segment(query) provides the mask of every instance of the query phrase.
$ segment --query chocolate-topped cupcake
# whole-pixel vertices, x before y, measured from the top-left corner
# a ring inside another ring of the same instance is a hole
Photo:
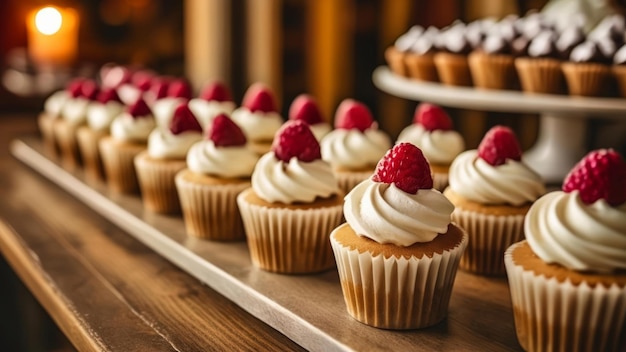
[[[435,64],[441,82],[447,85],[458,86],[473,86],[472,77],[470,71],[467,54],[473,49],[465,36],[466,25],[458,21],[442,32],[439,38],[440,52],[435,53],[434,60]]]
[[[511,53],[511,41],[498,33],[504,33],[499,31],[492,33],[485,38],[480,48],[475,50],[469,54],[468,59],[470,70],[474,84],[477,88],[492,89],[516,89],[519,85],[514,63],[514,57]]]
[[[394,44],[386,49],[384,54],[391,71],[401,76],[407,77],[409,76],[405,60],[407,54],[417,39],[421,36],[424,31],[424,28],[416,25],[412,27],[405,33],[398,37]]]
[[[529,93],[564,94],[564,82],[563,75],[561,71],[561,64],[562,60],[558,57],[558,53],[555,42],[557,38],[555,32],[548,30],[544,30],[531,40],[528,44],[526,52],[526,56],[518,57],[515,61],[515,65],[523,91]]]
[[[587,96],[603,96],[608,94],[611,84],[611,68],[607,63],[608,59],[601,50],[599,45],[596,41],[587,40],[574,48],[570,55],[569,61],[563,63],[562,68],[570,95]]]
[[[624,44],[614,54],[611,67],[613,76],[617,85],[619,93],[622,97],[626,97],[626,44]]]
[[[426,29],[412,44],[405,56],[405,62],[408,72],[409,77],[419,80],[426,81],[438,82],[439,78],[434,61],[434,56],[437,51],[436,42],[439,32],[438,28],[430,26]]]

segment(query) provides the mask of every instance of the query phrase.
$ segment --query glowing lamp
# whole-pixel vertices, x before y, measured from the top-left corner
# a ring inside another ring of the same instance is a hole
[[[30,56],[37,64],[42,65],[62,66],[71,65],[75,59],[77,52],[79,19],[75,10],[68,8],[59,8],[48,6],[37,10],[30,13],[26,21],[28,37],[28,52]]]

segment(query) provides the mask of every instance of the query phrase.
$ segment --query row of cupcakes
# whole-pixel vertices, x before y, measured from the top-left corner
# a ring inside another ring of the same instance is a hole
[[[460,86],[474,86],[481,89],[520,90],[530,93],[565,94],[584,96],[626,96],[626,27],[624,17],[620,15],[607,16],[589,32],[585,31],[584,22],[574,19],[565,27],[559,27],[540,13],[532,13],[522,17],[511,15],[500,20],[484,19],[466,23],[458,21],[444,28],[413,26],[410,30],[401,36],[385,52],[385,57],[392,71],[400,75],[423,81],[440,82],[447,85]]]

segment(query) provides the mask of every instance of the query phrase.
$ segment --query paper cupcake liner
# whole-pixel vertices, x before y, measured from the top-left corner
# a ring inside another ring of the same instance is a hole
[[[59,153],[59,148],[55,137],[53,125],[57,119],[45,113],[41,113],[37,118],[37,122],[40,133],[41,134],[44,146],[46,149],[53,153]]]
[[[431,53],[420,55],[412,53],[407,53],[404,58],[405,63],[408,70],[408,76],[411,78],[422,81],[439,82],[439,78],[434,60],[434,54]]]
[[[467,58],[467,55],[458,54],[443,52],[434,53],[434,60],[438,75],[440,80],[443,84],[455,86],[473,86],[472,79]]]
[[[99,141],[105,134],[105,132],[93,130],[87,126],[80,126],[77,131],[77,144],[83,160],[83,166],[86,176],[92,179],[99,180],[104,180],[104,172],[99,149]]]
[[[546,58],[528,58],[524,57],[515,59],[515,66],[520,82],[522,91],[529,93],[562,94],[565,93],[565,84],[563,74],[561,68],[561,61],[556,59]]]
[[[506,249],[512,244],[524,239],[523,224],[525,215],[491,215],[469,211],[456,207],[452,215],[452,220],[462,228],[466,230],[469,237],[469,242],[466,250],[460,262],[460,269],[482,275],[505,275],[505,268],[503,258]]]
[[[61,155],[61,159],[64,167],[73,170],[78,168],[81,164],[81,160],[78,147],[76,133],[78,126],[76,126],[66,122],[65,120],[60,119],[53,124],[55,139],[59,147],[59,151]]]
[[[468,55],[468,62],[473,82],[476,87],[484,89],[512,90],[518,87],[518,80],[514,62],[514,58],[512,55],[492,54],[488,54],[480,52],[473,52]]]
[[[147,210],[158,213],[165,214],[177,214],[181,212],[180,202],[175,183],[175,177],[177,173],[186,167],[186,160],[153,160],[148,157],[147,152],[143,152],[138,155],[134,159],[139,185],[144,206]]]
[[[99,141],[99,148],[108,187],[114,192],[125,194],[131,194],[139,192],[138,182],[134,164],[134,158],[140,153],[146,149],[146,146],[141,144],[117,144],[111,137],[105,137]]]
[[[511,295],[516,330],[519,343],[526,351],[626,351],[626,287],[596,285],[592,287],[585,283],[574,285],[568,280],[560,282],[554,278],[548,279],[514,263],[512,255],[514,249],[523,243],[516,243],[505,252],[505,260]]]
[[[616,83],[620,96],[626,98],[626,65],[616,65],[612,66],[612,72],[614,80]]]
[[[338,185],[341,190],[345,194],[349,193],[355,186],[372,176],[374,169],[366,171],[341,171],[335,170],[334,172],[336,180],[337,178]]]
[[[289,274],[314,273],[327,270],[335,266],[332,250],[329,240],[329,233],[341,223],[343,214],[343,204],[338,204],[334,206],[304,209],[296,209],[260,206],[246,201],[245,196],[250,189],[240,194],[237,199],[245,229],[249,250],[253,264],[261,269],[273,272]]]
[[[609,66],[604,64],[590,63],[563,63],[562,68],[570,95],[585,96],[600,96],[607,95],[611,83],[611,71]]]
[[[245,189],[250,187],[250,181],[243,181],[239,183],[220,184],[212,185],[200,184],[188,181],[179,173],[175,179],[186,229],[188,235],[203,239],[219,241],[234,241],[246,239],[241,217],[236,200],[238,194]]]
[[[347,246],[343,246],[334,238],[334,230],[330,237],[336,261],[344,298],[349,314],[358,321],[374,327],[388,329],[417,329],[434,325],[446,318],[450,298],[460,258],[468,242],[468,238],[465,234],[461,244],[440,254],[435,253],[432,258],[425,256],[421,258],[390,257],[385,259],[383,255],[373,256],[368,252],[359,253],[356,249],[352,250]]]
[[[398,75],[405,77],[409,76],[406,65],[404,59],[406,54],[398,50],[393,46],[386,48],[384,56],[392,72]]]

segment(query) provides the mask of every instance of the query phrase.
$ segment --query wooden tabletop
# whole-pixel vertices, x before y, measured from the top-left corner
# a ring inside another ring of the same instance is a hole
[[[36,135],[35,117],[0,119],[0,191],[4,198],[0,205],[0,250],[13,268],[73,343],[79,350],[172,350],[189,351],[202,350],[303,350],[300,346],[271,327],[273,326],[310,349],[322,350],[314,341],[332,340],[342,350],[388,350],[521,351],[515,335],[507,278],[486,278],[463,272],[458,272],[451,300],[448,318],[436,326],[418,331],[396,332],[368,327],[351,319],[346,313],[335,271],[308,277],[286,276],[262,272],[250,267],[249,258],[230,259],[218,270],[229,276],[230,286],[218,288],[228,299],[177,267],[119,228],[106,218],[55,184],[10,156],[7,147],[9,141],[19,135]],[[202,258],[218,258],[224,253],[241,253],[246,251],[245,244],[229,246],[188,242],[175,230],[177,219],[157,219],[146,224],[170,229],[173,249]],[[233,289],[243,287],[259,304],[258,311],[233,294]],[[140,210],[130,209],[133,216],[141,221]],[[298,327],[285,326],[285,321],[295,322]],[[137,202],[129,202],[134,208]]]
[[[10,156],[8,144],[16,136],[37,133],[34,116],[0,117],[0,222],[0,251],[9,264],[78,350],[85,351],[170,351],[251,350],[301,351],[300,346],[158,255],[59,188]]]

